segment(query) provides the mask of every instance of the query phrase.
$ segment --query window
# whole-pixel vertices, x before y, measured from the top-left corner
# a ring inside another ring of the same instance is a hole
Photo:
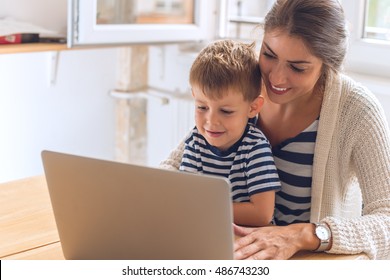
[[[379,40],[390,41],[390,0],[367,0],[366,3],[366,11],[364,29],[364,35],[363,33],[364,38],[375,39]]]
[[[390,0],[342,0],[342,4],[347,18],[350,32],[350,44],[346,61],[346,70],[353,72],[371,75],[390,77],[390,40],[389,36],[390,20]]]
[[[161,0],[152,1],[130,0],[97,0],[97,5],[96,22],[98,25],[105,24],[194,24],[194,15],[193,10],[194,2],[190,0],[171,0],[167,1]]]
[[[210,25],[207,21],[209,12],[211,11],[209,1],[191,0],[151,0],[147,1],[133,0],[68,0],[68,46],[81,45],[146,43],[180,42],[185,41],[195,41],[202,40],[207,38],[207,31]]]
[[[259,40],[261,35],[260,30],[255,27],[264,22],[264,18],[266,14],[271,7],[275,0],[225,0],[223,5],[224,7],[220,10],[225,10],[225,16],[223,28],[222,33],[220,29],[220,36],[226,38],[233,38],[247,40]]]

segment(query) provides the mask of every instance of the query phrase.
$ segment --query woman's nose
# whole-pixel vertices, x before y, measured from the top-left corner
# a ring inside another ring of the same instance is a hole
[[[269,75],[269,79],[272,84],[275,85],[283,85],[286,81],[287,80],[286,75],[286,70],[284,65],[278,64],[276,65],[271,70],[271,71]]]

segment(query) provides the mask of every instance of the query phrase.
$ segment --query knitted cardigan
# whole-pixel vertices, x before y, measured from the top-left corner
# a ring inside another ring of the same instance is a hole
[[[342,74],[333,74],[328,77],[321,110],[314,156],[312,181],[311,222],[326,222],[331,228],[333,241],[329,253],[338,254],[354,254],[363,252],[371,259],[390,259],[390,138],[389,127],[382,108],[377,100],[369,90]],[[171,152],[170,156],[160,164],[160,168],[173,169],[179,169],[185,142],[181,142],[177,148]]]

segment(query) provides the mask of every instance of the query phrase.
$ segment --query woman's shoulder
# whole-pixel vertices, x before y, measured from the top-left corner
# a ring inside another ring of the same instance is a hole
[[[366,86],[346,75],[340,75],[341,83],[341,91],[340,102],[338,112],[338,117],[339,123],[341,123],[345,130],[364,131],[371,131],[375,127],[381,131],[386,128],[387,124],[384,110],[381,104],[372,91],[367,88]]]
[[[382,111],[382,107],[376,96],[363,84],[344,74],[340,74],[341,88],[341,104],[348,109],[351,113],[356,111],[360,114],[364,112],[377,112],[378,110]]]

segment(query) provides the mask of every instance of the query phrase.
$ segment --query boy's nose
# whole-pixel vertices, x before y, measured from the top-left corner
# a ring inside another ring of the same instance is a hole
[[[212,125],[216,125],[219,124],[219,120],[218,115],[214,112],[210,112],[208,116],[208,123]]]

